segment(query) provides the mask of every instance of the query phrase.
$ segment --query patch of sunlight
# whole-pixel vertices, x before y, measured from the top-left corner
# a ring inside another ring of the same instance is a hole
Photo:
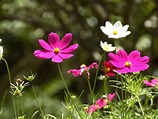
[[[136,45],[136,49],[140,50],[141,51],[150,47],[151,45],[151,36],[149,35],[145,35],[141,36]]]
[[[92,16],[92,17],[86,19],[86,21],[90,27],[92,27],[96,26],[98,22],[96,18]]]

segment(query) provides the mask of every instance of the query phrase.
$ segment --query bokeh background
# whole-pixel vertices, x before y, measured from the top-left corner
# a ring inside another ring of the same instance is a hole
[[[84,92],[81,97],[82,102],[86,103],[88,99],[88,95],[89,91],[85,77],[74,78],[72,75],[67,73],[68,69],[77,68],[83,63],[88,65],[94,61],[98,62],[103,52],[99,45],[100,41],[105,41],[114,44],[114,39],[108,39],[106,35],[100,30],[100,26],[103,26],[107,20],[114,24],[119,19],[124,25],[129,23],[129,29],[132,33],[127,37],[118,40],[118,45],[123,48],[128,52],[137,49],[141,52],[141,55],[148,55],[150,58],[150,68],[145,73],[151,75],[158,76],[158,4],[158,0],[0,0],[0,39],[2,39],[1,45],[4,47],[4,57],[7,61],[9,65],[13,84],[17,78],[23,79],[23,76],[32,73],[30,72],[37,73],[36,79],[33,82],[38,98],[42,106],[43,111],[46,113],[50,113],[57,116],[61,116],[61,113],[65,108],[62,103],[64,100],[64,92],[65,88],[58,71],[57,65],[49,60],[41,60],[34,57],[33,54],[34,50],[39,49],[38,39],[42,38],[47,41],[47,37],[50,32],[57,32],[61,39],[65,33],[71,32],[73,35],[73,39],[72,43],[79,43],[79,48],[74,53],[74,57],[64,61],[60,65],[67,84],[72,93],[79,95],[84,89]],[[0,119],[10,119],[14,117],[14,112],[12,106],[11,94],[9,92],[9,85],[7,72],[5,64],[2,60],[0,63],[0,100],[2,100],[5,91],[8,90],[1,115]],[[30,86],[28,86],[25,90],[22,98],[25,111],[28,119],[38,108]],[[97,82],[97,88],[96,93],[101,92],[102,88],[102,81]],[[92,70],[92,78],[91,82],[93,83],[95,72]]]

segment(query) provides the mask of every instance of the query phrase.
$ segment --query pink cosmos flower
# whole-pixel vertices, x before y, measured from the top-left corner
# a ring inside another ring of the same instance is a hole
[[[84,73],[82,72],[86,72],[87,75],[90,76],[89,70],[95,68],[97,69],[98,68],[98,64],[95,62],[93,62],[93,63],[88,66],[87,66],[84,64],[83,63],[80,67],[80,69],[71,69],[67,72],[70,73],[72,73],[74,77],[75,76],[76,78],[76,76],[80,76]]]
[[[110,63],[116,67],[117,68],[116,70],[117,72],[122,74],[127,73],[132,73],[146,70],[149,66],[147,63],[149,62],[149,58],[150,57],[146,56],[141,57],[140,55],[140,52],[136,50],[132,51],[129,55],[123,50],[119,50],[116,54],[110,53],[108,54]]]
[[[51,32],[48,37],[48,43],[43,40],[44,39],[39,39],[39,43],[43,49],[39,50],[35,50],[34,53],[35,57],[42,59],[50,59],[51,57],[51,61],[54,62],[58,63],[63,61],[63,59],[67,59],[73,56],[74,55],[70,53],[77,49],[78,45],[79,44],[73,44],[75,45],[68,46],[70,43],[72,39],[72,34],[70,33],[64,34],[66,35],[62,38],[61,42],[59,37],[58,34]]]
[[[143,83],[148,86],[153,87],[158,85],[158,79],[153,79],[150,81],[144,80],[144,82]]]
[[[89,109],[85,111],[89,114],[90,114],[97,110],[101,109],[102,108],[107,105],[109,101],[112,101],[115,96],[115,93],[111,94],[108,94],[107,98],[102,97],[96,101],[96,103],[92,105],[88,108]]]

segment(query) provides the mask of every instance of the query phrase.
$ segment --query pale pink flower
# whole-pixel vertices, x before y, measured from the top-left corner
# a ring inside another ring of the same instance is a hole
[[[51,32],[48,37],[48,43],[43,40],[44,39],[39,39],[39,43],[43,49],[39,50],[35,50],[34,53],[35,57],[42,59],[50,59],[51,57],[52,62],[56,62],[57,63],[61,62],[65,59],[67,59],[73,56],[74,55],[70,53],[77,49],[78,45],[79,44],[73,44],[75,45],[68,46],[70,43],[72,39],[72,34],[70,33],[64,34],[66,35],[62,38],[61,42],[59,37],[58,34]]]
[[[148,86],[153,87],[158,85],[158,79],[153,79],[150,81],[144,80],[144,82],[143,83]]]
[[[149,60],[149,58],[150,57],[146,56],[141,57],[140,55],[140,52],[136,50],[132,51],[129,55],[123,50],[119,50],[116,54],[112,53],[110,53],[108,54],[110,63],[116,67],[117,68],[116,70],[117,72],[122,74],[125,73],[132,73],[146,70],[149,66],[148,64]]]
[[[80,67],[80,69],[71,69],[67,72],[70,73],[72,73],[74,77],[75,76],[76,78],[76,76],[80,76],[84,73],[82,72],[86,72],[87,75],[90,76],[89,70],[95,68],[97,69],[98,68],[98,64],[95,62],[93,62],[93,63],[88,66],[87,66],[84,64],[83,63]]]
[[[107,98],[102,97],[96,101],[96,103],[92,105],[88,108],[89,109],[85,111],[89,114],[90,114],[97,110],[101,109],[102,108],[107,105],[109,101],[112,101],[115,96],[115,93],[111,94],[108,94]]]

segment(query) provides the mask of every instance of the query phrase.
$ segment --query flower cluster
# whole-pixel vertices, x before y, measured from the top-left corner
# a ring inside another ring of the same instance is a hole
[[[95,102],[96,103],[92,105],[88,108],[89,109],[85,111],[89,114],[91,114],[92,112],[96,112],[95,111],[100,109],[107,105],[109,102],[110,101],[112,101],[115,96],[115,93],[111,94],[108,94],[107,98],[103,97],[102,97]]]
[[[77,77],[75,76],[80,76],[85,72],[88,76],[89,78],[90,75],[89,70],[94,68],[97,69],[98,68],[98,64],[95,62],[93,62],[93,63],[88,66],[87,66],[84,64],[83,63],[80,67],[80,69],[71,69],[67,72],[70,73],[74,74],[73,75],[73,76]]]
[[[147,56],[140,57],[140,52],[137,50],[132,51],[129,55],[127,54],[125,50],[121,49],[116,52],[116,54],[114,53],[110,53],[115,50],[115,47],[114,46],[113,48],[111,44],[108,45],[106,41],[104,44],[101,41],[101,46],[104,51],[110,52],[108,55],[109,61],[104,62],[103,65],[103,71],[104,71],[106,76],[114,76],[115,74],[115,72],[122,74],[129,73],[133,73],[142,71],[146,70],[149,66],[148,64],[149,60],[149,57]],[[117,21],[113,26],[108,20],[105,24],[105,26],[101,26],[100,28],[103,32],[104,33],[110,38],[116,38],[116,39],[120,38],[125,37],[131,33],[132,32],[128,31],[127,30],[129,26],[128,25],[122,26],[121,22],[119,21]]]
[[[149,62],[149,57],[147,56],[141,56],[139,51],[137,50],[132,51],[128,54],[125,50],[121,49],[120,49],[114,53],[112,52],[116,50],[116,45],[115,47],[108,43],[100,41],[100,45],[103,50],[103,51],[108,53],[107,56],[108,56],[107,60],[103,61],[102,66],[102,71],[104,72],[104,76],[101,75],[99,78],[101,79],[105,79],[107,77],[115,76],[116,73],[119,74],[123,75],[129,73],[135,73],[146,70],[149,66],[148,64]],[[51,57],[52,62],[54,62],[58,63],[63,62],[64,59],[67,59],[73,56],[72,52],[76,50],[78,48],[78,44],[73,44],[75,45],[68,46],[70,43],[72,39],[72,34],[70,33],[65,34],[65,35],[61,41],[60,40],[59,36],[55,33],[51,32],[48,37],[48,43],[43,40],[44,39],[39,39],[39,43],[43,49],[39,50],[35,50],[34,53],[35,57],[42,59],[50,59]],[[131,33],[128,29],[129,25],[125,25],[124,27],[120,21],[117,21],[113,26],[108,20],[105,24],[105,26],[101,26],[100,28],[104,34],[108,35],[109,38],[113,38],[117,39],[120,38],[125,37]],[[71,73],[74,77],[81,76],[84,72],[88,77],[88,84],[92,97],[94,97],[93,94],[94,89],[96,81],[95,79],[93,90],[89,81],[90,77],[90,73],[89,70],[91,69],[95,69],[99,70],[97,62],[94,62],[88,66],[84,64],[81,65],[79,69],[72,69],[68,70],[68,73]],[[107,97],[102,97],[95,102],[94,104],[90,105],[86,111],[90,115],[94,112],[106,106],[109,102],[113,100],[115,96],[115,92],[107,95]],[[153,86],[151,87],[158,85],[158,79],[154,79],[150,82],[146,80],[145,79],[144,84],[148,86]],[[68,92],[69,92],[67,88],[67,85],[66,88]]]
[[[26,82],[26,83],[22,80],[21,79],[17,79],[16,81],[16,85],[15,85],[11,83],[11,87],[10,85],[11,89],[11,93],[16,96],[18,97],[23,95],[22,94],[25,92],[23,91],[25,87],[29,85],[29,82]]]

